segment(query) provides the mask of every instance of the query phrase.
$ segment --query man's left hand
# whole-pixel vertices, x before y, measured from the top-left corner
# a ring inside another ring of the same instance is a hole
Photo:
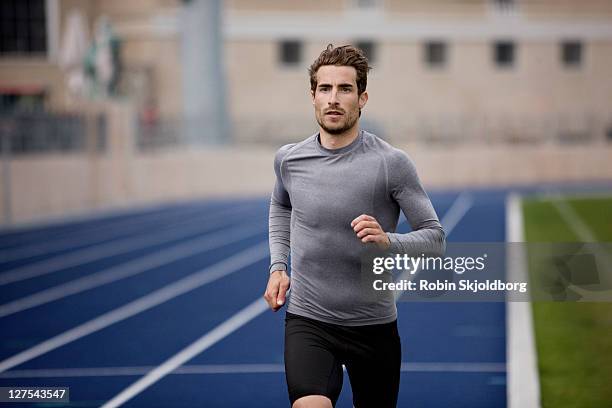
[[[385,250],[389,249],[390,243],[389,238],[375,218],[366,214],[362,214],[356,218],[351,222],[351,226],[358,237],[363,243],[374,242],[380,249]]]

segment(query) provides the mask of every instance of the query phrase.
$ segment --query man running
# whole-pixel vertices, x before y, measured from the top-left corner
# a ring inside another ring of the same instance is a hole
[[[349,374],[355,408],[379,408],[396,406],[400,378],[401,348],[397,327],[397,313],[393,292],[386,292],[380,296],[372,296],[361,280],[361,257],[371,246],[391,253],[442,254],[445,246],[445,235],[430,201],[419,180],[414,165],[407,155],[374,135],[358,128],[360,115],[368,100],[366,89],[369,64],[362,51],[352,46],[333,47],[330,43],[309,68],[312,101],[320,131],[301,142],[283,146],[277,153],[274,162],[276,181],[270,204],[269,235],[271,262],[269,279],[264,297],[273,311],[277,311],[284,305],[289,287],[291,291],[285,322],[285,368],[289,395],[293,408],[328,408],[335,405],[341,390],[344,365]],[[412,228],[412,232],[405,234],[395,233],[401,208]],[[291,253],[291,278],[287,275],[289,253]]]

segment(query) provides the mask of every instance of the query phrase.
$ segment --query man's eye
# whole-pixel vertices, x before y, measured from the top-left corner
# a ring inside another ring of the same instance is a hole
[[[350,93],[351,89],[349,88],[342,88],[341,91],[345,93]]]

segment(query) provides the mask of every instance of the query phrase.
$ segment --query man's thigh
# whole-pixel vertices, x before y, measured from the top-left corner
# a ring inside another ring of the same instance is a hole
[[[401,344],[397,328],[396,321],[388,324],[369,326],[355,335],[348,346],[346,366],[350,381],[353,395],[353,401],[355,408],[384,408],[396,406],[399,389],[401,365]]]
[[[341,364],[338,358],[332,339],[324,330],[324,326],[305,318],[287,313],[285,324],[285,371],[291,405],[299,398],[310,395],[322,395],[330,399],[334,406],[339,396],[342,386],[343,373]]]

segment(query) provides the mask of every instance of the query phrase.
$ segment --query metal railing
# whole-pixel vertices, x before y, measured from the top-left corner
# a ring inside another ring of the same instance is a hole
[[[0,114],[0,136],[2,140],[2,151],[12,156],[55,153],[67,154],[86,151],[101,154],[106,150],[107,140],[107,121],[105,116],[100,114],[91,116],[67,113],[29,112]]]
[[[446,114],[408,115],[401,117],[378,117],[366,114],[361,119],[361,127],[374,133],[384,139],[397,144],[412,143],[427,146],[456,147],[478,145],[499,145],[503,146],[524,145],[590,145],[604,143],[612,143],[612,114],[608,116],[581,114],[570,115],[554,114],[540,116],[530,115],[480,115]],[[247,118],[235,120],[232,125],[234,142],[242,144],[277,145],[301,140],[317,131],[318,127],[314,117],[297,116],[288,118],[284,115],[282,120],[263,118]]]
[[[433,114],[386,118],[364,115],[361,120],[361,127],[395,144],[414,143],[425,146],[457,147],[475,145],[585,145],[612,143],[612,115],[601,116],[587,114],[534,116],[520,115],[500,115],[496,116],[449,114]],[[53,153],[69,154],[81,152],[104,154],[108,149],[108,118],[103,114],[36,113],[0,114],[0,133],[2,149],[10,158],[25,155]],[[273,146],[301,140],[317,131],[318,127],[313,116],[297,116],[280,120],[264,117],[235,119],[231,124],[231,144]],[[186,132],[187,123],[182,119],[166,118],[148,122],[134,118],[136,124],[134,146],[136,150],[143,152],[194,146],[206,146],[212,129],[208,126],[198,127],[197,138]]]

